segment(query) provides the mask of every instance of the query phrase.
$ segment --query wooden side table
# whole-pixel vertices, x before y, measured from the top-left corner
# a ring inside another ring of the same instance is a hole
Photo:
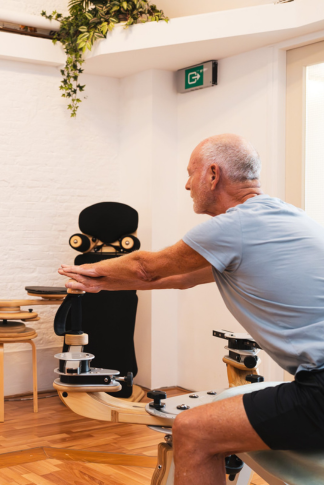
[[[37,361],[36,346],[32,339],[38,336],[34,329],[26,327],[22,330],[18,322],[13,322],[6,330],[5,332],[2,326],[0,333],[0,422],[4,422],[4,344],[11,343],[29,343],[32,347],[32,357],[33,379],[33,397],[34,413],[38,412],[37,382]],[[18,324],[19,331],[15,331],[14,323]]]

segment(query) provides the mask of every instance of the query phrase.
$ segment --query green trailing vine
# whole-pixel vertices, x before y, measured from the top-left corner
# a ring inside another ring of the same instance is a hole
[[[41,15],[50,20],[56,20],[60,22],[60,30],[53,35],[53,44],[60,42],[64,47],[67,57],[65,68],[61,70],[62,78],[60,89],[64,98],[68,98],[68,108],[71,112],[71,117],[75,117],[81,100],[79,94],[84,91],[85,85],[80,84],[79,77],[83,72],[82,65],[84,61],[83,54],[87,49],[90,51],[95,41],[106,38],[108,33],[112,31],[117,23],[125,21],[125,29],[134,24],[152,21],[169,20],[154,4],[150,4],[148,0],[131,0],[127,1],[121,0],[70,0],[69,5],[69,15],[65,17],[56,11],[49,15],[43,10]]]

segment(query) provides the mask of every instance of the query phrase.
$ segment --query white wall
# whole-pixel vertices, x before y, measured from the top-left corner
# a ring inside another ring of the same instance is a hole
[[[43,9],[49,14],[55,10],[60,13],[67,14],[68,12],[68,0],[29,0],[28,2],[23,0],[1,0],[1,8],[14,11],[18,11],[26,13],[36,15],[40,15]]]
[[[147,71],[121,80],[120,141],[121,194],[123,201],[139,210],[139,236],[143,250],[157,250],[174,243],[177,233],[177,217],[176,210],[177,192],[176,169],[177,134],[177,112],[176,103],[177,99],[173,73],[164,71]],[[176,384],[177,366],[176,354],[177,346],[177,300],[175,291],[151,292],[138,292],[139,302],[136,326],[135,342],[139,372],[136,378],[136,382],[150,388]]]
[[[178,239],[190,229],[207,218],[193,213],[191,199],[183,188],[187,177],[186,170],[191,151],[199,142],[208,136],[227,132],[239,134],[250,140],[259,152],[263,163],[262,180],[264,192],[270,195],[284,198],[284,113],[278,111],[282,103],[280,86],[284,87],[285,68],[284,55],[278,59],[276,48],[265,48],[219,61],[219,84],[211,88],[178,95],[178,137],[179,141],[178,160],[179,221],[178,230]],[[224,328],[234,331],[244,331],[226,308],[214,283],[201,287],[192,289],[179,293],[179,302],[178,384],[183,387],[196,390],[225,386],[227,381],[225,367],[221,360],[226,342],[212,337],[212,330]],[[262,352],[263,363],[261,371],[267,379],[283,379],[283,371]],[[272,124],[281,132],[278,141],[278,133],[273,133]]]
[[[87,98],[80,108],[76,119],[71,119],[58,89],[61,76],[59,70],[53,68],[28,64],[0,61],[0,90],[2,115],[0,119],[0,158],[1,162],[0,183],[0,219],[2,230],[0,249],[2,256],[0,268],[0,294],[2,299],[26,297],[24,287],[28,285],[63,286],[65,280],[56,273],[61,262],[72,262],[77,253],[71,249],[68,243],[69,236],[78,230],[78,214],[87,205],[103,200],[119,200],[120,194],[117,157],[118,153],[118,80],[93,76],[85,76]],[[62,339],[55,336],[53,330],[53,318],[57,307],[34,307],[41,317],[41,321],[31,324],[38,332],[36,343],[39,353],[39,389],[51,389],[53,376],[49,377],[49,369],[53,369],[53,362],[42,356],[42,348],[59,348]],[[5,391],[6,395],[28,391],[32,388],[26,376],[32,367],[25,366],[31,352],[28,344],[6,344],[5,348],[6,354],[6,372]],[[19,375],[13,367],[21,369]]]
[[[158,250],[179,240],[189,229],[208,217],[194,214],[190,197],[184,188],[187,177],[186,169],[191,152],[200,141],[213,134],[231,132],[243,135],[253,143],[260,153],[263,164],[262,180],[265,193],[284,198],[284,116],[285,54],[274,47],[262,49],[219,61],[219,86],[184,94],[174,94],[174,74],[163,71],[148,71],[121,79],[121,129],[120,140],[121,188],[122,200],[138,209],[140,216],[139,235],[144,250]],[[223,348],[226,342],[212,337],[212,329],[222,328],[238,331],[244,331],[225,306],[214,283],[185,291],[167,291],[139,292],[140,301],[136,327],[136,347],[139,369],[136,381],[148,387],[171,386],[176,383],[185,388],[197,390],[225,386],[227,382],[225,366],[220,359],[225,353]],[[269,380],[283,379],[283,371],[262,352],[261,372]]]
[[[76,254],[68,247],[68,237],[77,229],[77,215],[85,206],[103,200],[119,200],[136,208],[140,214],[139,235],[144,250],[158,250],[178,240],[192,227],[206,218],[193,214],[191,200],[184,189],[188,159],[195,145],[208,136],[224,132],[238,133],[250,139],[259,151],[263,162],[263,185],[268,194],[284,198],[284,116],[285,56],[274,47],[262,49],[219,61],[219,86],[181,95],[175,92],[173,72],[148,71],[120,80],[91,76],[85,77],[87,100],[83,103],[76,119],[70,119],[64,99],[59,98],[60,72],[53,68],[1,61],[0,89],[3,109],[6,115],[0,119],[1,188],[1,220],[5,236],[2,240],[1,298],[24,297],[24,285],[59,285],[64,283],[55,271],[62,261],[72,261]],[[135,340],[139,371],[136,382],[152,388],[177,384],[190,389],[212,388],[226,385],[225,365],[221,361],[224,342],[211,337],[214,328],[241,329],[225,307],[214,284],[186,291],[140,292]],[[40,388],[51,388],[53,360],[50,353],[61,344],[51,331],[55,307],[40,309],[41,320],[33,325],[38,332]],[[6,376],[6,395],[30,390],[27,367],[30,351],[21,346],[10,346],[11,353],[6,353],[6,368],[13,368]],[[268,379],[282,379],[282,371],[264,355],[261,373]],[[23,374],[15,374],[20,362],[24,368]]]

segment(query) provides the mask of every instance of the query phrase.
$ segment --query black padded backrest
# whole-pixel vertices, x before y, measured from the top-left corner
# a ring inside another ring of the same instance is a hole
[[[79,225],[80,229],[83,233],[94,237],[107,244],[108,244],[117,240],[123,236],[130,234],[136,231],[138,226],[138,214],[136,210],[125,204],[114,202],[101,202],[85,208],[80,214],[79,219]]]

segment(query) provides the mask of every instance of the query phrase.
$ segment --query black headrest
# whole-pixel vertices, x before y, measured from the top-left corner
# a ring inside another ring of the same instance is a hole
[[[111,243],[128,234],[131,234],[137,230],[138,224],[138,213],[136,210],[125,204],[114,202],[101,202],[85,208],[80,214],[79,219],[79,225],[80,229],[83,233],[94,237],[107,244]]]

